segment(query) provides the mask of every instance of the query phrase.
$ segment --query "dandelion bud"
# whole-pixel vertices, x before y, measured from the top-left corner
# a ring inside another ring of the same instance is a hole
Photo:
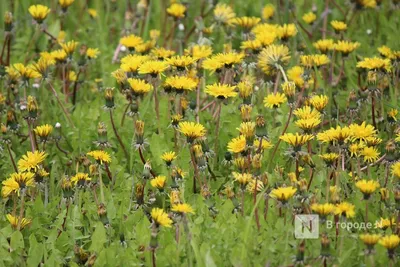
[[[396,210],[400,210],[400,190],[399,188],[395,188],[397,189],[394,189],[394,197],[396,205]]]
[[[259,138],[262,138],[267,137],[267,130],[265,120],[263,116],[264,115],[258,115],[256,119],[255,135]]]
[[[61,186],[63,194],[63,198],[68,199],[72,198],[74,193],[72,189],[73,187],[72,183],[68,177],[64,176],[61,183]]]
[[[389,193],[387,189],[388,188],[381,188],[380,191],[381,201],[383,201],[383,202],[389,199]]]
[[[7,128],[2,122],[0,126],[1,132],[3,135],[7,134]]]
[[[252,167],[257,170],[261,169],[262,165],[262,154],[255,154],[252,159]]]
[[[58,121],[55,125],[55,131],[53,135],[54,140],[57,142],[61,140],[61,125]]]
[[[107,211],[105,205],[102,203],[100,203],[99,207],[98,205],[97,213],[100,218],[100,220],[105,226],[109,224],[109,221],[107,215]]]
[[[95,142],[98,146],[105,147],[109,147],[110,145],[108,141],[107,133],[107,129],[105,124],[102,122],[101,121],[98,125],[97,130],[98,134],[98,138],[97,142]]]
[[[241,172],[243,172],[246,168],[247,170],[248,164],[247,160],[243,157],[238,157],[234,159],[234,166]]]
[[[181,121],[183,117],[181,114],[175,114],[177,115],[173,115],[171,118],[171,124],[174,128],[178,128],[179,124]]]
[[[28,112],[28,119],[35,120],[37,119],[38,111],[38,105],[35,97],[31,96],[28,96],[27,108]]]
[[[12,24],[13,22],[13,18],[12,13],[7,11],[6,13],[5,11],[4,20],[5,30],[6,32],[10,32],[13,26]]]
[[[372,85],[377,83],[378,77],[378,73],[375,71],[369,71],[367,75],[367,80],[368,84]]]
[[[98,90],[101,91],[103,90],[103,80],[101,78],[97,78],[94,80],[96,84]]]
[[[329,251],[330,245],[330,241],[327,235],[328,234],[323,234],[321,238],[321,256],[322,258],[326,258],[330,257],[330,253]]]
[[[87,264],[88,267],[90,267],[94,266],[95,262],[96,262],[97,256],[95,252],[93,252],[90,256],[86,264],[85,265]]]
[[[392,140],[390,140],[386,143],[385,148],[386,152],[385,161],[389,162],[393,162],[397,160],[397,154],[396,145],[394,141]]]
[[[17,131],[19,129],[19,125],[16,119],[16,116],[14,111],[12,110],[8,110],[7,115],[7,120],[6,124],[8,128],[12,131]]]
[[[241,105],[240,109],[242,121],[245,122],[247,122],[251,120],[251,118],[252,106],[250,105]]]
[[[140,120],[137,120],[135,123],[135,130],[136,142],[135,146],[138,147],[136,148],[143,147],[145,143],[144,136],[144,122]]]
[[[281,85],[282,87],[282,89],[288,100],[288,102],[289,104],[294,103],[295,98],[294,100],[295,91],[296,87],[294,82],[285,82]]]
[[[297,250],[297,254],[295,260],[297,263],[303,263],[305,258],[305,241],[303,240],[299,245]],[[302,265],[304,264],[300,264]],[[295,265],[296,267],[296,264]]]
[[[109,87],[105,89],[105,95],[104,93],[105,99],[105,107],[109,109],[111,109],[115,107],[114,98],[113,92],[114,88],[111,88]]]
[[[142,175],[143,179],[150,179],[152,177],[151,170],[152,170],[151,163],[148,161],[147,161],[144,166]]]
[[[193,149],[195,156],[195,160],[198,168],[201,169],[205,169],[207,167],[207,163],[205,158],[204,155],[201,145],[195,145],[194,144]]]

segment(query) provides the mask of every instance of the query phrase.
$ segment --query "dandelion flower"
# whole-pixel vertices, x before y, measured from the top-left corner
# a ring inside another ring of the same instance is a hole
[[[174,151],[170,151],[168,152],[164,152],[166,153],[162,154],[161,159],[165,162],[167,166],[170,166],[173,160],[175,160],[177,157],[176,153]]]
[[[362,151],[361,149],[360,155],[362,155],[364,159],[365,162],[372,163],[376,161],[379,157],[380,154],[376,148],[372,147],[364,147]]]
[[[368,180],[362,179],[364,180],[361,180],[356,183],[356,187],[364,194],[364,199],[369,199],[370,195],[376,191],[380,186],[378,182],[373,180]]]
[[[126,47],[131,50],[136,50],[134,49],[143,43],[143,39],[140,37],[133,34],[131,34],[131,35],[123,37],[120,40],[120,44],[125,46]]]
[[[87,173],[82,173],[80,172],[71,178],[71,182],[72,182],[74,186],[80,187],[84,187],[87,181],[90,181],[91,179]]]
[[[34,173],[28,172],[21,172],[17,173],[14,173],[7,179],[2,182],[2,196],[5,198],[9,196],[11,194],[15,193],[18,195],[20,194],[20,190],[23,190],[29,187],[33,187],[35,186]]]
[[[151,211],[151,217],[154,223],[158,226],[171,227],[172,225],[172,221],[169,217],[167,213],[165,213],[162,209],[158,208],[153,208]]]
[[[167,12],[168,14],[176,19],[183,18],[185,17],[186,7],[183,5],[179,3],[174,3],[169,7],[167,8]]]
[[[31,5],[28,10],[31,15],[36,22],[40,24],[41,24],[50,12],[51,11],[47,6],[41,5]]]
[[[9,222],[11,225],[13,229],[17,229],[19,224],[20,228],[20,230],[21,230],[27,226],[31,223],[31,219],[23,218],[22,218],[20,222],[20,218],[18,216],[14,216],[11,214],[7,214],[6,217]]]
[[[302,17],[303,21],[308,24],[312,24],[316,19],[317,17],[313,12],[309,12],[305,14]]]
[[[26,171],[36,172],[36,171],[39,167],[40,164],[44,161],[47,156],[46,152],[41,152],[37,150],[34,152],[32,152],[28,151],[25,156],[24,154],[22,157],[23,158],[18,161],[18,169],[23,172]]]
[[[172,205],[171,210],[172,211],[177,213],[184,214],[190,213],[194,214],[194,210],[193,209],[189,204],[183,203],[181,204]]]
[[[151,186],[156,188],[160,190],[163,190],[166,184],[166,177],[164,176],[158,176],[154,178],[150,181]]]
[[[105,163],[109,163],[111,162],[111,158],[109,154],[107,152],[100,150],[95,150],[87,153],[87,155],[88,155],[94,158],[97,162],[101,164]]]
[[[272,109],[275,108],[273,109],[279,108],[281,104],[285,103],[287,100],[286,96],[284,94],[277,92],[279,93],[274,94],[274,93],[267,95],[264,99],[264,106],[265,106]]]
[[[274,198],[283,203],[287,202],[296,192],[297,190],[296,188],[289,186],[291,187],[280,187],[272,190],[270,194],[271,197]]]
[[[355,207],[353,204],[346,202],[341,202],[341,203],[336,205],[336,208],[334,212],[337,215],[341,215],[347,218],[351,218],[355,216]]]
[[[346,31],[347,30],[347,26],[346,23],[345,23],[341,21],[334,20],[330,22],[331,26],[333,27],[336,32]]]
[[[180,122],[177,130],[187,137],[187,139],[188,143],[192,143],[195,139],[205,136],[206,132],[206,130],[202,124],[193,122]]]
[[[230,86],[226,84],[216,83],[215,84],[206,86],[205,92],[210,95],[215,97],[219,99],[224,99],[237,96],[237,92],[235,92],[235,86]]]
[[[227,148],[228,146],[228,151],[234,153],[239,153],[243,152],[246,148],[246,140],[245,136],[241,135],[240,137],[234,138],[229,142]]]

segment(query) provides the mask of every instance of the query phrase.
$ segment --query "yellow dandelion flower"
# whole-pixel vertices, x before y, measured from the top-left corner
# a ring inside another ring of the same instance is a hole
[[[18,169],[21,171],[31,171],[36,172],[36,171],[39,167],[40,164],[44,161],[47,156],[46,152],[41,152],[37,150],[34,152],[32,152],[28,151],[25,156],[24,154],[22,157],[23,158],[18,161]]]
[[[160,176],[162,175],[158,176],[154,177],[156,178],[151,179],[150,183],[152,187],[154,187],[160,190],[164,189],[164,188],[166,184],[166,179],[168,179],[164,176]]]
[[[195,59],[190,56],[172,56],[174,57],[167,58],[166,61],[169,65],[176,67],[179,70],[185,70],[188,66],[192,65],[195,61]]]
[[[208,85],[207,84],[205,91],[206,93],[219,99],[224,99],[237,96],[237,92],[235,92],[236,87],[227,85],[228,84],[214,83],[216,84]]]
[[[270,141],[266,140],[263,139],[261,143],[261,149],[263,150],[268,149],[273,147],[272,143]],[[259,139],[255,139],[253,143],[253,146],[255,150],[259,149],[260,145],[260,141]]]
[[[125,46],[126,47],[131,50],[135,50],[137,46],[143,44],[143,39],[140,37],[133,34],[131,34],[131,35],[123,37],[120,40],[120,44]]]
[[[363,123],[359,125],[357,124],[351,124],[349,127],[351,134],[351,140],[354,141],[358,140],[361,141],[365,141],[370,137],[376,137],[377,132],[374,126],[365,123],[367,122],[363,122]]]
[[[324,111],[323,110],[327,105],[329,101],[329,98],[325,95],[315,95],[311,97],[310,102],[310,103],[314,108],[320,112]]]
[[[272,109],[273,108],[279,108],[281,104],[285,103],[287,100],[286,96],[283,94],[278,92],[277,94],[272,93],[266,96],[263,101],[264,102],[264,106]]]
[[[381,235],[377,234],[370,234],[366,233],[368,234],[360,234],[359,238],[364,244],[370,247],[373,246],[378,243],[378,242],[381,238]]]
[[[201,59],[206,58],[212,54],[213,50],[211,46],[207,45],[194,45],[189,48],[190,49],[185,49],[185,54],[187,55],[191,55],[193,59],[197,61],[197,60]]]
[[[331,50],[333,50],[335,46],[334,41],[335,40],[329,39],[322,39],[313,43],[313,46],[320,51],[320,52],[325,54],[326,53]]]
[[[371,163],[376,161],[379,157],[380,153],[376,148],[372,147],[364,147],[362,151],[360,153],[363,157],[365,162],[367,162]]]
[[[220,3],[218,3],[215,7],[213,11],[214,15],[214,19],[218,22],[224,24],[228,24],[236,15],[231,7],[226,4]]]
[[[400,162],[398,162],[394,163],[391,167],[391,173],[398,178],[400,178]]]
[[[178,131],[180,132],[187,137],[187,141],[190,143],[191,143],[196,139],[205,136],[206,132],[206,130],[202,124],[193,122],[180,122],[178,126]]]
[[[261,20],[260,18],[256,17],[249,17],[246,16],[242,17],[237,17],[231,20],[230,22],[231,24],[239,26],[245,29],[245,30],[249,30],[259,23]]]
[[[166,166],[170,166],[173,160],[175,160],[177,157],[176,153],[173,151],[168,151],[170,152],[165,152],[165,153],[161,155],[161,159],[168,165]]]
[[[151,211],[151,216],[154,223],[158,226],[171,227],[172,225],[172,221],[169,217],[167,213],[165,213],[162,209],[158,208],[153,208]]]
[[[127,80],[133,92],[138,95],[143,95],[147,93],[152,90],[153,86],[145,81],[146,80],[131,78],[127,79]]]
[[[302,17],[303,21],[308,24],[313,24],[314,20],[315,21],[317,17],[313,12],[309,12],[305,14]]]
[[[94,158],[97,162],[101,164],[105,163],[109,163],[111,162],[111,158],[109,154],[107,152],[100,150],[95,150],[87,153],[87,155],[88,155]]]
[[[193,79],[189,77],[183,76],[173,76],[171,77],[167,77],[167,78],[164,83],[164,87],[167,88],[172,88],[178,92],[178,93],[182,93],[184,91],[192,91],[197,88],[198,82]]]
[[[345,56],[352,52],[360,46],[360,43],[358,42],[340,41],[339,41],[334,45],[334,49],[339,52],[340,52]]]
[[[280,202],[284,202],[288,201],[291,197],[293,197],[297,190],[296,188],[289,186],[291,187],[280,187],[272,190],[270,194],[271,197],[276,199],[280,201]]]
[[[304,70],[305,69],[300,66],[295,66],[287,70],[287,78],[291,81],[292,81],[299,87],[303,87],[303,86],[305,82],[303,78]]]
[[[40,24],[40,23],[44,22],[43,21],[51,11],[47,6],[41,5],[31,5],[28,10],[31,15],[36,22]]]
[[[265,20],[267,20],[271,18],[272,17],[273,17],[275,11],[275,7],[271,4],[267,4],[267,6],[266,4],[262,10],[262,18]]]
[[[155,57],[160,60],[163,60],[169,58],[175,54],[175,51],[166,49],[162,47],[158,48],[156,48],[152,49],[151,54]]]
[[[331,26],[333,27],[336,32],[346,31],[347,29],[347,24],[341,21],[335,20],[334,20],[330,22]]]
[[[71,178],[71,184],[72,182],[74,186],[83,187],[84,187],[87,181],[91,181],[91,179],[87,173],[82,173],[80,172]]]
[[[58,1],[60,5],[63,9],[67,9],[71,4],[72,6],[72,3],[76,0],[60,0]]]
[[[316,118],[301,119],[296,121],[295,123],[298,127],[306,132],[310,132],[311,130],[315,128],[319,125],[320,125],[321,121],[319,117],[314,117]]]
[[[389,58],[384,59],[376,57],[372,58],[366,58],[363,60],[357,63],[357,68],[361,68],[371,70],[378,70],[385,71],[389,72],[391,69],[391,62]]]
[[[309,134],[305,134],[301,135],[297,133],[296,134],[288,133],[287,133],[282,136],[280,136],[280,139],[287,143],[295,148],[301,147],[303,145],[314,138],[314,136]]]
[[[185,203],[180,203],[182,204],[178,204],[172,205],[171,210],[172,211],[177,213],[186,214],[188,213],[195,214],[193,209],[190,205]]]
[[[319,67],[327,64],[331,61],[330,60],[325,54],[316,54],[314,55],[304,55],[300,56],[300,59],[301,65],[307,68],[313,68],[314,66]]]
[[[96,10],[92,8],[89,8],[87,12],[88,12],[88,13],[91,18],[96,18],[98,15]]]
[[[100,53],[100,52],[98,48],[88,48],[86,51],[86,55],[88,58],[89,59],[93,59],[97,58]]]
[[[240,185],[244,186],[248,184],[253,178],[251,173],[244,173],[232,172],[232,174],[236,182],[237,181]]]
[[[364,194],[364,198],[367,199],[369,198],[371,194],[375,192],[380,186],[378,182],[373,180],[367,180],[363,179],[356,182],[356,187]]]
[[[167,9],[167,13],[171,16],[177,19],[186,17],[185,16],[186,8],[187,7],[179,3],[174,3],[169,7]]]
[[[29,225],[32,221],[31,219],[23,218],[22,218],[20,222],[20,218],[18,216],[14,216],[11,214],[7,214],[6,217],[9,222],[14,230],[18,228],[18,225],[20,225],[20,230],[24,229],[25,227]]]
[[[39,126],[37,126],[34,130],[34,131],[38,136],[42,138],[46,138],[52,133],[53,129],[53,127],[51,125],[47,124]]]
[[[246,148],[246,140],[245,136],[241,135],[240,137],[234,138],[228,143],[227,147],[229,152],[235,153],[239,153],[243,152]]]
[[[398,247],[400,243],[400,239],[398,235],[393,235],[393,234],[389,236],[385,236],[380,239],[379,244],[380,244],[384,247],[389,250],[393,250]]]
[[[153,60],[150,60],[145,62],[139,67],[138,72],[140,74],[149,74],[155,77],[159,74],[165,71],[169,66],[166,62]]]
[[[311,209],[315,212],[321,216],[325,217],[328,215],[333,214],[335,210],[335,206],[334,205],[330,203],[326,203],[322,204],[315,203],[311,205]]]
[[[75,41],[71,40],[73,41],[70,41],[66,43],[60,43],[60,45],[62,48],[67,54],[69,56],[74,52],[76,48],[79,43]]]
[[[14,173],[10,175],[10,177],[2,182],[2,196],[5,198],[9,196],[14,193],[18,195],[20,194],[20,190],[24,190],[29,187],[33,187],[35,186],[34,173],[28,172],[21,172],[17,173]]]
[[[297,29],[295,25],[296,24],[286,24],[279,26],[277,29],[277,34],[279,38],[283,40],[287,40],[290,37],[292,37],[296,35],[297,33]]]
[[[260,53],[258,57],[258,65],[262,67],[264,66],[268,66],[273,68],[277,68],[277,65],[282,65],[280,66],[286,65],[289,61],[290,60],[289,49],[287,46],[283,45],[276,45],[272,44],[263,49]]]
[[[342,202],[338,204],[337,203],[334,213],[337,215],[341,215],[347,218],[351,218],[355,216],[355,207],[353,204],[346,202]]]

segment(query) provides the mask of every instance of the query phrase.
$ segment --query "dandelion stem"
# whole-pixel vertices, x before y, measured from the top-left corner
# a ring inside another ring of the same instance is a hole
[[[293,111],[293,108],[294,107],[290,106],[289,114],[284,130],[282,131],[281,136],[285,134],[290,122],[292,115]],[[281,143],[281,139],[279,139],[274,149],[270,159],[269,162],[269,166],[268,168],[269,170],[272,165],[271,164],[273,161],[274,157],[276,153],[280,143]]]
[[[65,229],[67,219],[69,210],[70,202],[71,201],[67,200],[66,207],[66,214],[65,214],[61,228],[62,229],[59,229],[57,237],[58,238]]]
[[[215,167],[218,163],[218,159],[219,139],[219,134],[221,111],[222,108],[221,103],[219,103],[216,117],[216,124],[215,137],[215,141],[214,150],[216,157],[215,155],[215,160],[214,165]]]
[[[191,159],[194,169],[193,186],[193,193],[196,193],[197,191],[196,185],[196,181],[198,178],[198,172],[197,163],[196,165],[193,149],[191,146],[190,151]]]
[[[17,172],[18,174],[18,169],[17,167],[11,151],[10,146],[7,142],[7,148],[10,158],[11,161],[14,169],[16,173]]]
[[[21,231],[21,224],[23,217],[24,212],[25,196],[25,191],[27,189],[24,189],[23,191],[22,189],[21,196],[21,200],[20,213],[18,222],[17,227],[18,232],[20,229]]]
[[[279,80],[280,80],[281,72],[278,72],[276,75],[276,77],[274,85],[274,94],[276,94],[278,90]]]
[[[117,138],[118,141],[124,153],[127,160],[129,159],[129,155],[122,141],[120,136],[119,135],[115,126],[114,120],[113,118],[112,109],[109,110],[110,118],[111,122],[114,133]]]
[[[68,112],[62,103],[56,91],[53,86],[50,82],[47,82],[50,87],[52,92],[56,99],[60,107],[61,107],[64,114],[70,124],[73,128],[76,128],[70,117],[69,113]]]
[[[371,106],[372,118],[373,126],[374,126],[376,130],[377,126],[376,128],[375,112],[375,98],[373,94],[371,94],[371,104],[372,108]]]
[[[98,168],[98,174],[99,172],[98,178],[99,176],[100,191],[101,203],[105,204],[104,188],[103,187],[104,185],[103,184],[101,172],[101,165],[99,165]]]
[[[35,143],[34,139],[31,125],[29,121],[27,119],[28,131],[29,137],[31,145],[31,149],[33,153],[36,150]]]

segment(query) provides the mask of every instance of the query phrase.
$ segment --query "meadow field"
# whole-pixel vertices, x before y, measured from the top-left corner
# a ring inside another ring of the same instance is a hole
[[[2,0],[0,6],[2,16],[0,46],[0,186],[1,190],[0,243],[0,266],[236,266],[400,266],[400,18],[400,0],[111,0]]]

